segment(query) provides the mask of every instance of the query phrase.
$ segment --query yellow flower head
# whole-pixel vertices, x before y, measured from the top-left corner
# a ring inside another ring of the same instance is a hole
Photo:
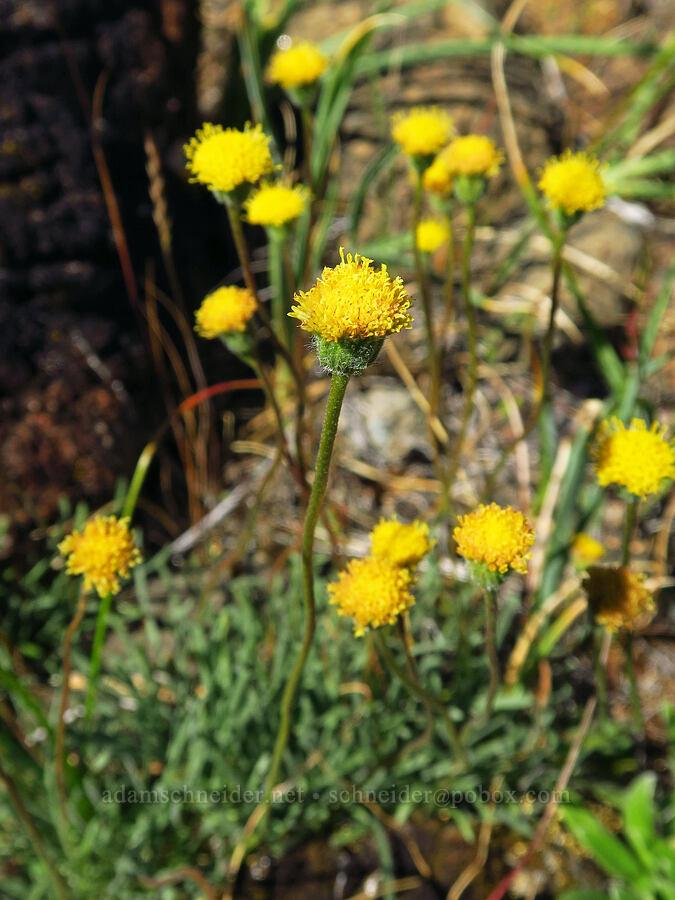
[[[424,219],[417,225],[416,234],[416,240],[417,246],[422,253],[433,253],[448,241],[450,232],[447,223],[443,221],[432,219]]]
[[[453,185],[452,176],[441,154],[432,163],[423,173],[422,179],[423,187],[428,192],[437,194],[441,196],[448,196],[451,194]]]
[[[120,591],[120,578],[129,578],[131,569],[141,561],[140,551],[135,547],[133,537],[129,529],[129,520],[125,518],[119,519],[114,516],[97,516],[88,521],[81,532],[72,532],[58,546],[60,552],[66,559],[66,572],[75,575],[84,575],[84,590],[95,589],[101,598]]]
[[[436,154],[447,142],[452,132],[452,119],[446,112],[436,107],[415,107],[408,111],[399,111],[391,117],[392,139],[401,147],[404,153],[410,156],[430,156]]]
[[[655,604],[653,596],[643,585],[644,576],[634,574],[629,568],[622,566],[593,566],[588,569],[584,582],[584,587],[588,597],[588,603],[595,620],[611,633],[621,628],[633,630],[647,624],[654,614]]]
[[[372,557],[360,560],[353,560],[348,564],[347,569],[339,574],[338,581],[328,585],[330,603],[336,605],[340,615],[354,617],[354,632],[357,637],[363,635],[366,629],[394,623],[398,615],[414,605],[414,599],[409,589],[413,580],[410,571],[405,568],[398,567],[385,560]]]
[[[491,177],[497,174],[503,159],[503,155],[492,140],[485,135],[472,134],[455,138],[443,152],[440,157],[452,176],[458,175]]]
[[[576,564],[581,568],[585,568],[592,563],[603,557],[606,551],[604,545],[587,533],[581,532],[576,535],[572,544],[572,556]]]
[[[196,322],[194,330],[204,338],[216,338],[223,334],[234,332],[244,332],[249,321],[257,309],[257,302],[249,290],[235,286],[224,286],[217,289],[205,298],[195,315]]]
[[[289,315],[300,320],[302,328],[333,343],[344,339],[361,340],[383,337],[411,327],[412,318],[409,312],[411,301],[405,290],[400,275],[392,280],[384,264],[379,270],[372,267],[373,260],[350,253],[346,257],[340,248],[341,263],[332,268],[326,267],[314,286],[308,292],[300,291],[293,297],[296,302]]]
[[[286,49],[279,49],[271,57],[267,71],[267,77],[269,81],[280,84],[283,88],[287,90],[314,83],[324,72],[328,65],[328,60],[313,43],[305,41],[293,45]]]
[[[602,487],[613,483],[624,487],[629,493],[641,497],[658,492],[664,480],[675,478],[675,446],[665,438],[666,428],[655,421],[648,430],[645,420],[634,418],[627,429],[618,418],[614,417],[601,423],[592,453],[598,482]]]
[[[305,187],[301,185],[290,186],[281,182],[276,183],[264,183],[249,196],[245,203],[248,221],[253,224],[264,226],[281,226],[299,217],[307,206],[309,193]]]
[[[453,533],[458,553],[471,562],[483,564],[492,572],[497,572],[502,575],[510,569],[520,573],[525,573],[527,569],[527,561],[531,556],[529,549],[534,541],[534,533],[525,517],[519,512],[510,507],[503,508],[494,503],[487,506],[481,504],[476,510],[459,518]]]
[[[395,566],[411,568],[415,567],[431,549],[435,542],[429,536],[429,529],[428,524],[417,520],[408,525],[398,522],[395,518],[390,520],[381,519],[371,533],[371,553],[373,557],[386,561]]]
[[[263,176],[273,171],[274,165],[269,148],[270,138],[263,131],[260,125],[252,126],[248,122],[242,131],[232,128],[224,129],[219,125],[205,123],[184,147],[187,162],[186,167],[191,175],[190,181],[202,183],[213,191],[228,193],[244,183],[255,183]]]
[[[543,167],[538,186],[546,198],[550,207],[561,210],[569,216],[578,212],[589,211],[603,206],[606,195],[606,188],[600,173],[600,165],[596,157],[583,152],[573,153],[569,149],[559,157],[550,158]]]

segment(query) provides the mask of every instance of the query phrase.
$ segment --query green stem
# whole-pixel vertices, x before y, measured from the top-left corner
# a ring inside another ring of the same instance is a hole
[[[498,477],[512,453],[520,442],[528,437],[538,423],[543,410],[550,401],[549,369],[555,332],[555,320],[559,304],[559,292],[563,260],[562,255],[566,236],[566,232],[562,231],[553,240],[551,306],[548,324],[542,351],[539,398],[532,413],[524,427],[522,432],[505,447],[495,467],[488,477],[481,499],[482,503],[491,497]]]
[[[452,215],[451,208],[448,208],[448,220],[449,232],[447,254],[448,252],[446,267],[444,292],[445,298],[444,334],[452,321],[453,317],[455,259],[454,234]]]
[[[451,489],[459,467],[463,448],[473,410],[473,406],[478,374],[477,331],[475,311],[471,295],[471,273],[470,264],[475,231],[476,213],[475,203],[468,203],[467,208],[467,216],[466,229],[462,252],[461,273],[462,289],[467,320],[469,349],[470,359],[464,410],[459,432],[450,462],[448,474],[448,484]]]
[[[606,723],[608,717],[607,686],[607,675],[605,666],[601,663],[601,647],[604,636],[604,629],[596,627],[594,637],[593,656],[599,720]]]
[[[632,718],[633,722],[633,728],[636,734],[644,738],[645,730],[645,726],[635,667],[633,636],[631,632],[626,629],[624,639],[624,649],[626,669],[628,675],[630,690]]]
[[[298,454],[297,463],[304,482],[306,469],[302,450],[302,436],[304,428],[304,414],[306,406],[306,400],[305,389],[301,374],[297,367],[290,351],[279,337],[258,297],[257,288],[250,264],[250,260],[241,222],[241,205],[231,201],[225,204],[233,238],[244,276],[244,280],[246,285],[258,302],[257,314],[266,326],[274,346],[286,363],[295,383],[297,392],[296,423],[296,443]]]
[[[289,346],[289,324],[287,300],[289,296],[289,290],[287,285],[283,257],[284,235],[278,233],[278,229],[268,228],[269,275],[271,290],[271,298],[272,320],[276,333],[286,346]]]
[[[437,414],[440,395],[440,362],[435,340],[433,324],[433,313],[427,263],[424,254],[420,251],[417,241],[417,228],[420,223],[423,193],[422,177],[418,173],[415,186],[413,221],[413,241],[416,269],[424,315],[425,335],[431,375],[431,388],[429,401],[431,414],[435,416]]]
[[[90,719],[92,715],[97,693],[98,678],[100,674],[103,645],[107,627],[107,621],[111,606],[112,594],[108,594],[101,599],[96,623],[91,655],[85,707],[85,718]]]
[[[441,716],[446,727],[450,744],[459,763],[466,764],[466,759],[457,728],[442,702],[424,688],[421,683],[416,670],[414,678],[398,665],[379,628],[375,633],[377,647],[386,665],[397,678],[414,694],[422,701],[425,706],[429,705]]]
[[[499,682],[500,677],[496,635],[496,593],[490,590],[484,590],[486,625],[486,649],[489,663],[490,677],[486,703],[482,718],[487,723],[491,714]]]
[[[621,565],[625,567],[629,565],[630,561],[630,546],[632,537],[636,527],[639,502],[639,498],[636,496],[627,501],[622,540],[621,559]]]
[[[303,593],[305,608],[305,631],[300,651],[285,688],[281,703],[279,729],[265,786],[265,807],[261,822],[266,821],[269,814],[273,789],[278,779],[281,762],[290,734],[292,710],[296,692],[312,643],[316,619],[313,568],[313,551],[315,530],[327,488],[331,460],[342,404],[350,376],[333,373],[331,382],[320,443],[316,460],[314,480],[305,518],[302,547],[302,565]]]

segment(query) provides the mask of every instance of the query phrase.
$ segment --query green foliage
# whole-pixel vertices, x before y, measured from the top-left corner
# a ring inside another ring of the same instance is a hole
[[[599,819],[586,809],[579,807],[568,807],[563,809],[564,821],[576,839],[589,853],[610,879],[609,896],[639,900],[671,900],[675,895],[675,831],[673,827],[672,808],[673,796],[669,813],[662,812],[655,801],[656,777],[652,772],[645,772],[634,780],[623,793],[615,799],[622,814],[623,828],[619,837],[608,830]],[[602,891],[572,890],[564,893],[561,900],[598,900],[608,895]],[[662,823],[663,831],[658,826]]]

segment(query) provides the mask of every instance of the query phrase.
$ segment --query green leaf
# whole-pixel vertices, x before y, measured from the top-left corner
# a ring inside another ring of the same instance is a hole
[[[390,141],[376,154],[366,167],[354,192],[349,211],[349,230],[352,241],[356,241],[359,222],[363,209],[367,192],[380,173],[391,165],[397,154],[397,147]]]
[[[641,368],[645,367],[652,354],[653,350],[663,317],[668,307],[671,297],[672,290],[675,283],[675,264],[671,264],[667,272],[662,287],[650,311],[640,339],[639,354],[639,360]]]
[[[619,877],[630,884],[636,881],[645,873],[639,861],[622,842],[607,830],[591,813],[584,809],[567,807],[563,809],[563,818],[577,840],[592,853],[595,860],[611,877]]]
[[[656,784],[656,775],[652,772],[645,772],[633,781],[627,790],[622,803],[624,818],[624,828],[627,838],[642,861],[648,868],[653,868],[654,862],[654,851],[653,847],[656,836],[654,821],[654,796]]]

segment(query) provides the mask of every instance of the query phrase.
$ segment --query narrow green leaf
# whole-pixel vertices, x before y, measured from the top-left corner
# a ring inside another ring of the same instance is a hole
[[[591,813],[584,809],[568,807],[562,810],[564,820],[577,840],[592,853],[595,860],[611,877],[619,877],[631,884],[638,880],[644,873],[639,861],[622,842],[607,830]]]
[[[629,841],[645,866],[653,870],[655,860],[654,855],[654,844],[656,837],[654,818],[654,797],[656,785],[656,775],[652,772],[645,772],[633,781],[627,790],[622,802],[622,806],[624,817],[624,830]]]
[[[639,354],[639,359],[641,367],[645,366],[650,358],[657,338],[663,317],[669,305],[673,288],[675,284],[675,263],[669,267],[658,295],[650,311],[640,339]]]

